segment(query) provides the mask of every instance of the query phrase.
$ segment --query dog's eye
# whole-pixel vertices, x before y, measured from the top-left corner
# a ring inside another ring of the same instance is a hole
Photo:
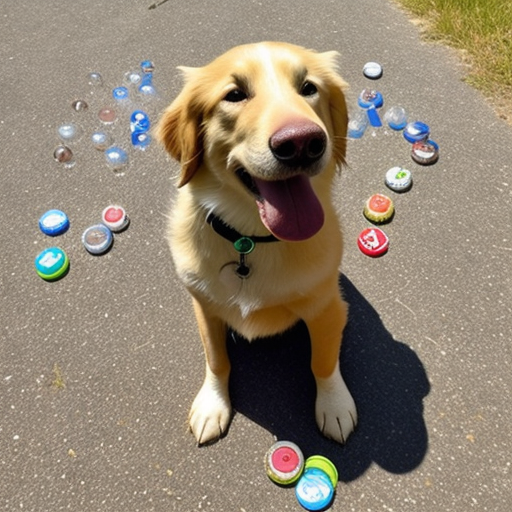
[[[246,93],[241,89],[233,89],[225,95],[224,100],[229,102],[233,102],[234,103],[244,101],[248,97]]]
[[[300,92],[301,96],[311,96],[317,93],[318,91],[316,85],[309,81],[306,81],[302,86]]]

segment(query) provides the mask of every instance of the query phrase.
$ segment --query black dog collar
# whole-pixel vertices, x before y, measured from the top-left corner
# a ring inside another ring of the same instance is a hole
[[[213,213],[210,213],[206,220],[211,226],[215,232],[225,239],[231,242],[240,256],[239,262],[235,271],[238,276],[243,279],[249,276],[250,272],[250,268],[245,263],[245,256],[253,251],[257,243],[267,243],[281,241],[273,235],[263,236],[246,236],[241,234],[232,227],[228,225]]]

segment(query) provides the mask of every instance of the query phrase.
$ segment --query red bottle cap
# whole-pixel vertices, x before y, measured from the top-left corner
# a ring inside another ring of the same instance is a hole
[[[304,457],[299,447],[294,443],[287,441],[279,441],[272,446],[267,453],[265,459],[266,472],[270,479],[276,483],[282,485],[289,485],[295,482],[301,475],[304,465]]]
[[[358,238],[358,245],[360,250],[365,254],[372,257],[377,257],[382,255],[388,250],[389,244],[389,239],[385,233],[380,229],[376,227],[363,229]]]
[[[102,215],[102,221],[111,231],[116,232],[121,231],[126,228],[129,222],[129,219],[123,207],[115,205],[111,205],[103,210]]]

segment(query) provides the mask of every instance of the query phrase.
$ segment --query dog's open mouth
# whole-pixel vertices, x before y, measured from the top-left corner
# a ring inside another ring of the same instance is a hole
[[[323,209],[311,185],[310,178],[303,174],[298,174],[287,179],[273,181],[260,179],[251,175],[244,169],[237,169],[236,174],[247,189],[254,195],[262,222],[273,235],[280,239],[290,241],[299,241],[307,239],[313,236],[322,228],[324,221],[324,214]]]

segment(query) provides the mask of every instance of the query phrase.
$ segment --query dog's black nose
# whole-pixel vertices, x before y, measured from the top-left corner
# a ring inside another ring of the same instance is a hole
[[[327,143],[327,138],[323,128],[312,122],[303,122],[301,123],[287,124],[274,133],[270,138],[269,143],[270,149],[277,160],[286,165],[293,167],[301,167],[310,165],[320,159],[325,151]]]

